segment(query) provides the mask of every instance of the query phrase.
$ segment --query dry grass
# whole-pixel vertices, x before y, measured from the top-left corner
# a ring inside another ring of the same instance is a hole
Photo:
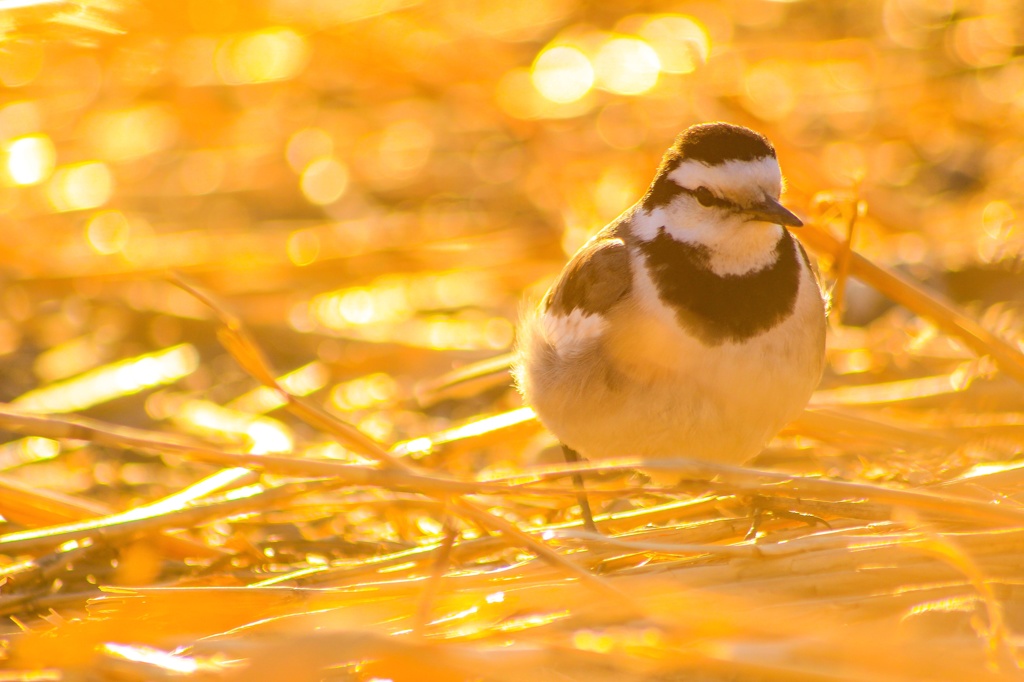
[[[0,613],[0,680],[802,680],[1019,680],[1024,626],[1024,391],[1020,202],[1024,164],[1019,7],[892,0],[825,2],[617,3],[468,1],[125,3],[106,1],[0,7],[0,143]],[[688,124],[715,118],[751,125],[775,141],[788,181],[787,203],[808,220],[797,236],[817,257],[836,299],[829,335],[829,371],[806,412],[746,468],[679,459],[568,464],[509,386],[508,356],[519,306],[541,293],[567,252],[638,197],[671,137]],[[584,473],[602,535],[581,529],[571,477]],[[680,486],[656,489],[637,472],[677,472]],[[657,83],[621,67],[659,58]],[[561,46],[564,70],[544,70]]]

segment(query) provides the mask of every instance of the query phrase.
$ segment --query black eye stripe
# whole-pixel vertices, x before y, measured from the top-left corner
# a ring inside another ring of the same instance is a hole
[[[694,197],[700,203],[704,206],[714,206],[738,210],[741,209],[739,205],[731,201],[716,196],[703,185],[695,189],[679,188],[682,192]]]

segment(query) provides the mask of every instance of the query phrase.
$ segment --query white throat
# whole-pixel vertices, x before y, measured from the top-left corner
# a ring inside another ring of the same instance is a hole
[[[652,241],[664,229],[668,236],[680,242],[703,246],[709,252],[709,267],[716,275],[739,275],[763,269],[776,260],[775,247],[782,235],[784,228],[775,224],[754,221],[744,222],[740,216],[732,216],[720,221],[708,220],[706,215],[698,215],[690,203],[673,202],[666,206],[656,208],[648,215],[639,205],[635,211],[631,223],[632,232],[642,241]]]

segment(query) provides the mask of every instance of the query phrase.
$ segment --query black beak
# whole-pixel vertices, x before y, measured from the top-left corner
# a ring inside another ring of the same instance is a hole
[[[798,217],[783,206],[777,200],[770,198],[766,198],[760,203],[745,209],[744,212],[748,217],[748,221],[761,221],[780,225],[796,227],[800,227],[804,224]]]

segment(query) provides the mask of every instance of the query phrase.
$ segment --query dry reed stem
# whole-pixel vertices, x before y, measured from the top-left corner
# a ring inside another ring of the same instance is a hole
[[[244,498],[203,503],[188,507],[169,510],[159,501],[124,512],[76,523],[45,527],[0,535],[0,552],[13,555],[38,552],[74,540],[91,538],[96,542],[110,543],[116,539],[140,533],[152,533],[171,528],[191,528],[215,518],[261,510],[292,497],[325,488],[323,481],[286,484],[250,495]],[[331,486],[338,485],[330,481]]]
[[[508,353],[472,363],[446,373],[438,377],[418,383],[414,391],[418,404],[422,407],[427,407],[443,400],[464,398],[479,394],[484,391],[508,384],[511,380],[509,373],[513,358],[512,354]]]
[[[838,502],[861,499],[896,508],[902,507],[928,513],[955,520],[1019,526],[1024,524],[1024,512],[984,503],[977,500],[927,491],[900,490],[863,483],[855,483],[799,476],[788,474],[681,458],[650,460],[635,458],[621,458],[597,464],[586,463],[548,467],[527,468],[515,476],[491,479],[497,481],[523,482],[529,480],[544,481],[551,477],[563,477],[567,471],[584,474],[606,473],[636,469],[676,473],[689,481],[707,481],[709,490],[715,488],[714,479],[728,486],[728,490],[771,497],[815,497]]]
[[[1002,606],[995,595],[987,574],[974,559],[949,539],[936,533],[928,533],[928,541],[918,546],[920,550],[931,553],[948,563],[966,577],[984,604],[988,621],[988,627],[984,635],[988,643],[988,650],[991,665],[997,669],[1016,669],[1017,665],[1011,644]]]
[[[850,251],[850,274],[896,302],[902,304],[912,311],[935,322],[944,331],[960,339],[977,354],[992,356],[1002,370],[1024,384],[1024,355],[1018,349],[989,331],[944,298],[892,269],[874,263],[855,251]],[[842,253],[842,243],[822,225],[808,224],[799,233],[800,240],[816,252],[824,253],[836,258]]]
[[[412,475],[416,472],[415,468],[390,454],[386,449],[352,425],[330,415],[285,390],[276,380],[264,355],[238,318],[229,313],[209,295],[203,293],[176,275],[172,282],[205,303],[215,312],[222,325],[218,331],[218,338],[236,361],[252,376],[269,388],[273,389],[286,403],[286,408],[304,422],[336,437],[342,444],[376,460],[388,469],[401,474]],[[546,561],[555,565],[602,593],[629,599],[624,595],[620,595],[603,580],[591,574],[520,530],[513,524],[480,508],[468,499],[452,496],[449,500],[452,509],[486,528],[499,531],[509,539],[524,546]]]
[[[255,469],[286,476],[305,478],[331,477],[348,485],[375,486],[400,491],[407,491],[434,497],[456,494],[498,494],[510,492],[507,484],[467,481],[396,470],[388,471],[365,466],[326,460],[297,459],[283,456],[228,452],[216,449],[194,440],[136,428],[108,424],[91,418],[42,415],[26,413],[8,404],[0,403],[0,426],[13,432],[57,439],[85,440],[102,445],[133,449],[140,452],[173,455],[192,460],[216,464],[226,467]],[[572,490],[526,488],[515,491],[521,495],[575,495]]]
[[[421,636],[425,635],[425,629],[428,623],[431,610],[441,586],[441,580],[450,568],[453,547],[459,534],[452,524],[449,516],[445,513],[443,525],[445,532],[442,540],[433,559],[427,582],[417,601],[417,606],[414,617],[413,631]]]
[[[107,506],[94,501],[31,486],[9,477],[0,475],[0,514],[19,523],[32,526],[76,521],[113,512]]]
[[[901,422],[889,416],[873,415],[867,417],[847,408],[825,407],[808,407],[786,428],[826,442],[839,440],[849,444],[850,439],[875,444],[924,447],[953,446],[960,441],[934,430],[929,431],[908,423]]]
[[[836,319],[842,319],[845,306],[845,293],[848,280],[855,229],[861,206],[861,201],[859,197],[859,181],[854,181],[853,196],[849,202],[850,215],[846,223],[846,233],[839,252],[836,256],[834,264],[835,276],[835,282],[831,299],[831,306]]]
[[[32,527],[72,524],[92,518],[113,515],[114,511],[105,505],[52,491],[30,487],[16,480],[0,476],[0,513],[7,518]],[[160,551],[173,558],[182,559],[189,557],[217,558],[224,555],[223,551],[188,538],[163,534],[154,540]]]

